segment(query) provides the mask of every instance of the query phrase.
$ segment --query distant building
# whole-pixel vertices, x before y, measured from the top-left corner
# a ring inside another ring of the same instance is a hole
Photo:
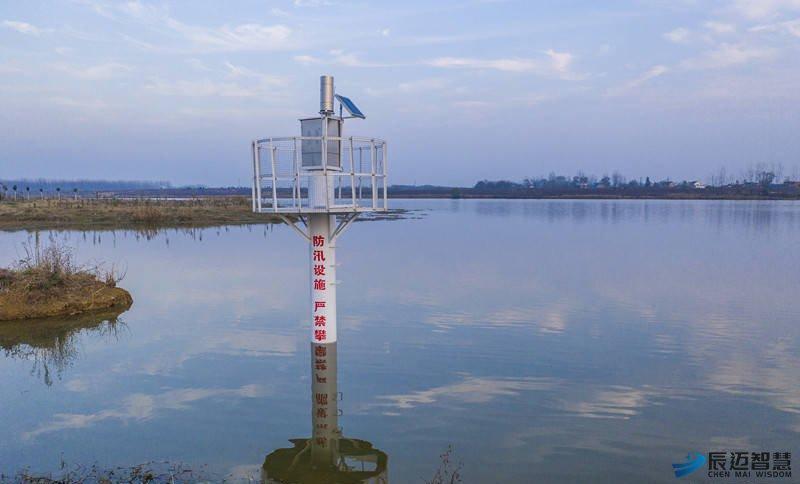
[[[695,181],[697,180],[689,182],[689,186],[695,189],[705,189],[706,187],[706,185],[699,181]]]

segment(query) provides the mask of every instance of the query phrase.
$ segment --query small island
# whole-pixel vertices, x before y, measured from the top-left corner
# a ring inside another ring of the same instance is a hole
[[[104,270],[99,267],[89,268],[76,265],[71,251],[51,240],[50,245],[45,248],[25,246],[26,256],[12,268],[0,270],[0,321],[18,320],[62,316],[70,316],[104,310],[115,309],[127,310],[132,304],[132,298],[129,292],[116,286],[122,278],[114,269]]]

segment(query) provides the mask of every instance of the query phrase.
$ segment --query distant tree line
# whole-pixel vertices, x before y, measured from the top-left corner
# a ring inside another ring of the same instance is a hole
[[[167,181],[122,181],[100,180],[54,180],[41,178],[39,179],[0,179],[0,199],[60,198],[64,196],[78,197],[101,192],[111,192],[131,190],[171,188],[171,183]]]
[[[553,172],[546,176],[528,177],[520,181],[500,180],[482,180],[469,187],[446,187],[430,185],[393,185],[389,192],[396,197],[445,197],[457,198],[466,197],[530,198],[543,197],[678,197],[701,198],[759,198],[763,197],[786,198],[800,198],[800,169],[796,168],[788,175],[781,164],[758,163],[749,167],[737,176],[731,175],[725,167],[721,168],[709,176],[706,181],[696,179],[675,181],[668,179],[657,179],[649,177],[629,178],[617,171],[599,176],[579,171],[573,176],[560,175]]]

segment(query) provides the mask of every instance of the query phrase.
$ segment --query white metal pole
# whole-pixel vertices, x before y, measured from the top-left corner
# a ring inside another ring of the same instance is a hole
[[[335,225],[335,216],[324,214],[310,214],[309,219],[310,253],[310,284],[311,306],[311,342],[317,344],[332,343],[337,341],[336,294],[336,266],[335,241],[331,239],[332,229]]]

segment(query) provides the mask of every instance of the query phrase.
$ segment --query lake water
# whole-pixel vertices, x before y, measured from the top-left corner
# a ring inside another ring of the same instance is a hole
[[[465,482],[676,482],[670,464],[684,461],[688,451],[800,451],[800,203],[689,201],[395,201],[392,206],[417,209],[406,220],[357,222],[339,239],[339,336],[338,351],[339,422],[345,437],[365,440],[387,455],[389,482],[421,482],[432,477],[449,445]],[[92,320],[0,329],[0,473],[19,469],[56,470],[63,459],[69,464],[129,465],[154,460],[181,462],[233,479],[259,475],[266,455],[311,435],[307,245],[286,225],[162,232],[149,238],[132,232],[55,233],[74,247],[80,261],[109,261],[128,269],[122,285],[132,293],[135,305],[115,323]],[[14,261],[29,233],[0,233],[0,266]]]

